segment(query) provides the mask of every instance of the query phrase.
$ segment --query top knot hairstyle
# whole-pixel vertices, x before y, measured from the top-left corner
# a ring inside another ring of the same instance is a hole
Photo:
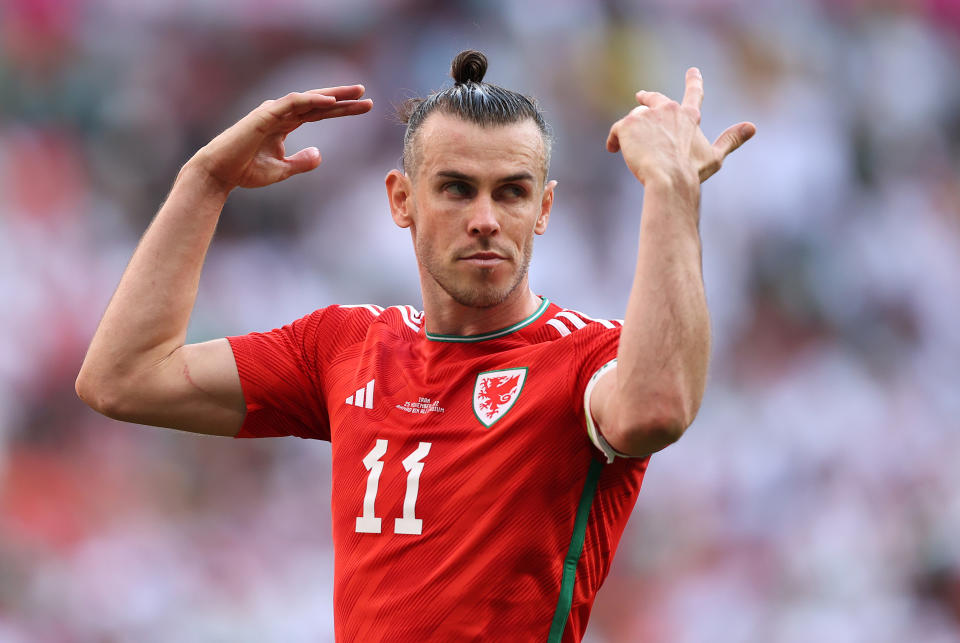
[[[451,65],[451,73],[456,85],[460,85],[470,82],[477,83],[481,82],[487,70],[488,62],[484,54],[478,51],[472,50],[466,50],[459,53],[454,59]]]
[[[455,82],[454,86],[435,92],[424,98],[411,98],[398,109],[399,119],[406,124],[401,167],[405,172],[412,174],[417,164],[415,145],[416,134],[428,116],[435,111],[451,115],[485,127],[505,125],[532,119],[542,135],[544,146],[544,178],[549,168],[552,134],[535,100],[519,93],[482,81],[488,66],[486,55],[476,50],[466,50],[459,53],[452,62],[450,74]]]

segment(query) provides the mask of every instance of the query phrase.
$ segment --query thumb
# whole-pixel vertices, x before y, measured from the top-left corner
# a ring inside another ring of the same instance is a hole
[[[319,150],[315,147],[309,147],[283,159],[286,167],[286,176],[283,178],[315,169],[321,163],[321,156]]]
[[[742,122],[726,129],[716,140],[712,145],[716,149],[725,157],[738,148],[756,133],[756,127],[753,123],[747,122]]]

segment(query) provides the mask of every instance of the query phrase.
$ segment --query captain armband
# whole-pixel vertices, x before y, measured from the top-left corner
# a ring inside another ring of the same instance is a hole
[[[584,409],[588,435],[591,441],[606,457],[607,463],[611,463],[617,457],[629,458],[633,456],[619,452],[615,449],[607,442],[593,418],[590,409],[591,398],[594,388],[603,375],[615,368],[617,364],[617,360],[613,359],[601,366],[591,377],[585,389],[584,396]]]

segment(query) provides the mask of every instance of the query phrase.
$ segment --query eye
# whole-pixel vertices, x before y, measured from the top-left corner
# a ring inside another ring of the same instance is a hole
[[[504,198],[511,199],[519,199],[523,198],[527,195],[527,191],[523,186],[515,184],[509,184],[500,188],[499,192]]]
[[[469,197],[472,193],[472,187],[468,184],[462,181],[451,181],[443,185],[443,191],[455,197]]]

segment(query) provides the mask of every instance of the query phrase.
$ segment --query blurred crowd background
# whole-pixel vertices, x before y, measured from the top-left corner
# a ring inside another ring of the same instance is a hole
[[[208,259],[190,332],[191,341],[276,327],[328,303],[420,303],[410,238],[390,222],[382,180],[399,158],[402,134],[392,106],[447,84],[449,61],[462,48],[479,47],[491,58],[487,80],[537,96],[557,134],[551,177],[560,181],[550,231],[537,242],[531,275],[536,292],[597,317],[622,317],[633,267],[642,191],[617,156],[603,150],[608,126],[633,106],[633,92],[643,87],[680,98],[686,66],[701,66],[706,83],[703,128],[711,138],[736,121],[754,120],[759,131],[702,190],[704,267],[715,335],[710,382],[699,418],[681,442],[653,457],[643,491],[587,630],[590,643],[960,642],[960,4],[955,0],[540,0],[534,1],[292,0],[2,0],[0,21],[0,642],[332,641],[329,446],[293,438],[255,441],[219,439],[119,424],[96,415],[77,399],[72,386],[89,339],[130,254],[183,162],[209,139],[265,99],[299,89],[363,82],[376,107],[365,116],[310,125],[290,136],[290,150],[316,144],[325,158],[319,170],[272,187],[232,194]]]

